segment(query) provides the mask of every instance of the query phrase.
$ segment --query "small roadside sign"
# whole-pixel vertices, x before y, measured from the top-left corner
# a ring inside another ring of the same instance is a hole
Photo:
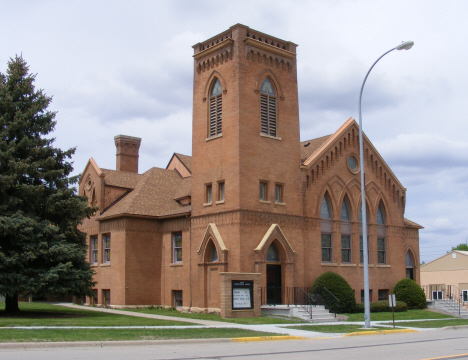
[[[392,310],[393,324],[393,328],[395,328],[394,308],[396,305],[396,298],[395,294],[390,294],[389,297],[389,308],[390,306]]]

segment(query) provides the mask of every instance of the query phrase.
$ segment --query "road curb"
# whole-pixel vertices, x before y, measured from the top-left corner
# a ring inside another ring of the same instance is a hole
[[[349,333],[342,336],[346,337],[350,336],[371,335],[376,335],[380,334],[385,335],[385,334],[404,333],[416,333],[421,332],[421,331],[410,329],[397,329],[393,330],[383,330],[369,331],[357,332]]]
[[[298,336],[292,336],[286,335],[284,336],[272,336],[256,337],[252,337],[232,338],[229,340],[232,342],[246,342],[265,341],[286,340],[304,340],[309,339],[309,338]]]
[[[73,347],[98,347],[121,346],[130,346],[153,345],[187,344],[202,343],[216,343],[231,342],[232,338],[216,338],[212,339],[182,339],[160,340],[140,340],[118,341],[93,341],[71,342],[27,342],[5,343],[0,343],[0,350],[5,349],[20,349],[43,348]]]

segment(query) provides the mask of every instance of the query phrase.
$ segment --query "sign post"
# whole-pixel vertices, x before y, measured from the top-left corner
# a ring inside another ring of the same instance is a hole
[[[395,294],[391,294],[390,296],[389,294],[389,305],[392,309],[393,324],[393,328],[395,328],[394,308],[396,305],[396,299]]]

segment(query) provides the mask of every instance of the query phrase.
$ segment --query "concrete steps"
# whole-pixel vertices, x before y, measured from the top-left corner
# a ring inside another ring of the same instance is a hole
[[[278,305],[275,306],[271,305],[265,305],[261,307],[261,309],[263,314],[292,317],[296,317],[312,323],[327,322],[334,322],[339,320],[333,316],[335,315],[329,312],[323,305],[317,305],[312,307],[312,320],[309,313],[300,305],[296,306]]]
[[[468,319],[468,312],[466,308],[461,306],[459,315],[458,304],[450,300],[433,300],[434,308],[441,310],[459,318]]]

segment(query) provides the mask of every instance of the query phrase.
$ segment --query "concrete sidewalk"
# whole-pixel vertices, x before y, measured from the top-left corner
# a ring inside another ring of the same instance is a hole
[[[214,321],[207,320],[186,318],[166,316],[160,315],[150,314],[128,311],[114,309],[108,308],[94,307],[88,306],[76,305],[69,303],[56,303],[54,304],[66,307],[92,311],[104,312],[122,315],[130,316],[163,320],[168,320],[175,321],[192,323],[202,325],[211,326],[215,326],[224,325],[229,323]]]

